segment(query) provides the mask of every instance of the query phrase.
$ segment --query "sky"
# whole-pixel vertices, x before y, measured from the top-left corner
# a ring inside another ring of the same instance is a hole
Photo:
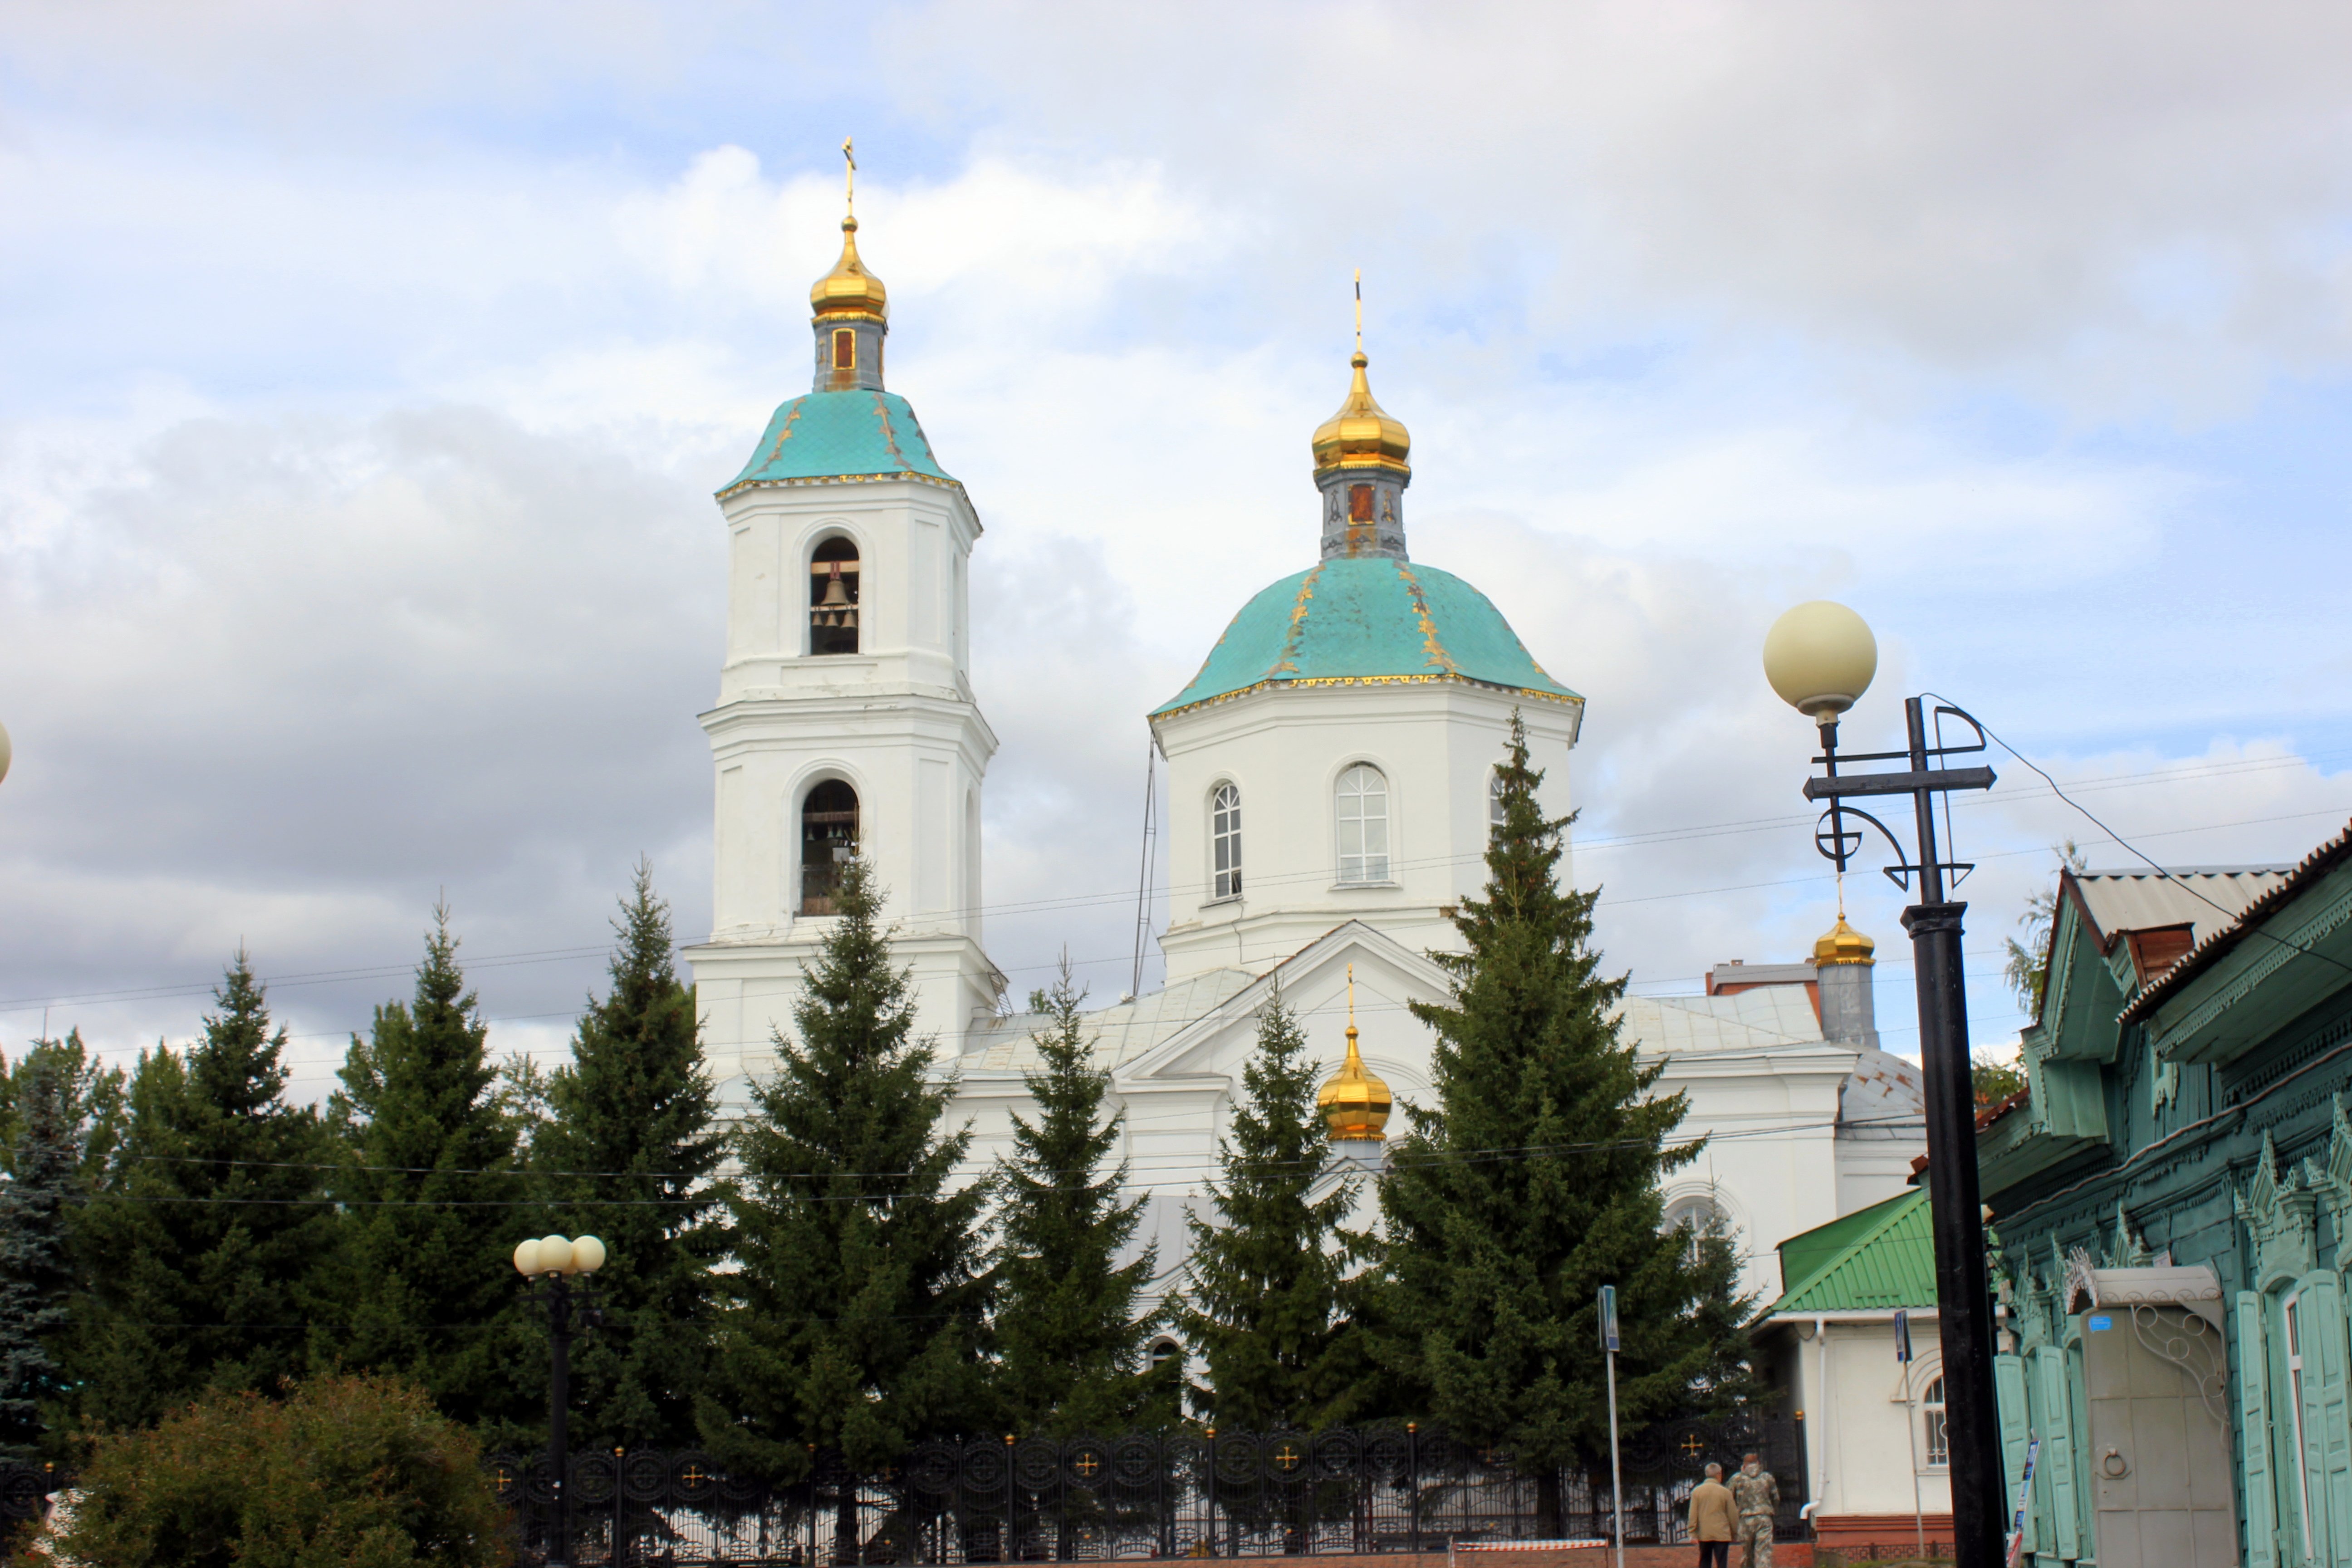
[[[117,1058],[194,1034],[222,966],[243,945],[295,1039],[296,1093],[323,1093],[352,1031],[407,988],[435,904],[445,901],[498,1049],[554,1057],[602,974],[614,901],[643,856],[688,942],[709,928],[711,779],[698,714],[716,694],[725,569],[714,491],[807,375],[806,290],[836,248],[842,137],[857,139],[862,254],[891,289],[890,375],[984,521],[972,578],[977,695],[1001,741],[984,802],[988,947],[1021,994],[1066,952],[1103,1002],[1130,984],[1149,709],[1178,690],[1251,593],[1313,561],[1318,527],[1307,437],[1343,395],[1358,268],[1375,393],[1412,431],[1412,552],[1478,584],[1589,711],[1570,770],[1577,881],[1599,891],[1597,941],[1640,992],[1695,991],[1710,964],[1799,959],[1836,910],[1801,792],[1812,732],[1761,680],[1762,632],[1790,603],[1835,596],[1872,621],[1883,660],[1847,743],[1892,742],[1906,694],[1934,691],[2069,786],[2102,830],[1997,748],[1998,789],[1956,806],[1977,1041],[1996,1047],[2023,1021],[1999,978],[2002,940],[2072,838],[2095,867],[2206,865],[2294,862],[2352,816],[2352,626],[2341,612],[2352,406],[2352,11],[2302,3],[1891,7],[1865,3],[952,5],[81,3],[17,0],[0,38],[0,713],[17,752],[0,799],[0,1052],[71,1026]],[[1846,880],[1851,918],[1880,942],[1879,1014],[1891,1049],[1916,1048],[1901,905],[1873,858]]]

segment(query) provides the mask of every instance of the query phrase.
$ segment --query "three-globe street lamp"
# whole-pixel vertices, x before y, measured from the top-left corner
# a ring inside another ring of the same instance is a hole
[[[549,1458],[553,1501],[547,1568],[564,1568],[568,1559],[567,1423],[569,1347],[572,1331],[573,1303],[571,1277],[593,1275],[605,1261],[606,1250],[600,1239],[588,1235],[571,1240],[560,1235],[523,1240],[513,1251],[513,1267],[529,1281],[544,1281],[541,1298],[550,1315],[551,1352]],[[601,1318],[583,1280],[580,1301],[582,1327],[594,1327]]]
[[[1901,919],[1913,942],[1927,1119],[1927,1170],[1936,1263],[1957,1563],[1998,1563],[2006,1534],[2005,1492],[1993,1371],[1992,1312],[1974,1136],[1975,1110],[1961,951],[1963,902],[1947,901],[1947,870],[1963,878],[1972,866],[1942,858],[1936,833],[1935,797],[1959,789],[1988,789],[1995,781],[1989,766],[1943,767],[1943,759],[1986,750],[1984,731],[1969,715],[1939,700],[1931,710],[1919,697],[1906,699],[1906,746],[1903,752],[1839,755],[1837,721],[1866,690],[1876,672],[1876,641],[1858,614],[1832,601],[1813,601],[1788,610],[1769,629],[1763,648],[1764,671],[1776,692],[1819,725],[1822,775],[1807,779],[1805,796],[1828,803],[1816,831],[1816,845],[1842,873],[1864,845],[1864,824],[1885,836],[1897,860],[1885,871],[1896,885],[1917,895]],[[1908,860],[1899,837],[1874,816],[1845,802],[1864,795],[1910,795],[1914,807],[1917,858]],[[1972,743],[1942,744],[1946,719],[1968,725]],[[1842,774],[1840,763],[1900,763],[1895,771]]]

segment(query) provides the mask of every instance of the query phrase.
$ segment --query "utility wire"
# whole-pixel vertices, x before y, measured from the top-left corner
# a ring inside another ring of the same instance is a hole
[[[2241,926],[2248,935],[2255,935],[2352,974],[2352,966],[2304,944],[2270,931],[2264,927],[2241,925],[2245,908],[2233,910],[2223,906],[2159,864],[2070,795],[2047,771],[1969,714],[1971,722],[1978,722],[1986,736],[2047,783],[2053,794],[2107,836],[2116,844],[2149,867],[2151,870],[2221,914],[2233,926]],[[1958,705],[1933,692],[1923,694],[1956,710]]]

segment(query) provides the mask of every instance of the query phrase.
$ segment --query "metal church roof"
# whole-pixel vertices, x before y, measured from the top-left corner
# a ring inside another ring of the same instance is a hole
[[[1930,1212],[1927,1192],[1916,1189],[1780,1243],[1784,1267],[1811,1268],[1804,1277],[1784,1285],[1784,1295],[1761,1314],[1766,1317],[1841,1311],[1932,1309],[1937,1304]]]
[[[957,482],[940,468],[909,404],[900,395],[882,391],[861,389],[813,393],[792,398],[777,408],[745,468],[718,493],[723,496],[745,485],[831,479],[909,479],[950,485]]]
[[[1255,595],[1235,616],[1190,685],[1150,715],[1156,718],[1274,686],[1347,685],[1461,680],[1517,691],[1540,700],[1580,703],[1583,700],[1538,667],[1497,608],[1476,589],[1449,573],[1387,556],[1336,557],[1271,585]]]

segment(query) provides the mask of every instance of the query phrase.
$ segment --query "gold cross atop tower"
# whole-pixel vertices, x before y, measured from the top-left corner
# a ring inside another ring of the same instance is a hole
[[[855,174],[856,166],[855,162],[853,142],[855,139],[845,137],[841,148],[845,157],[846,166],[845,174],[845,210],[854,216]]]

